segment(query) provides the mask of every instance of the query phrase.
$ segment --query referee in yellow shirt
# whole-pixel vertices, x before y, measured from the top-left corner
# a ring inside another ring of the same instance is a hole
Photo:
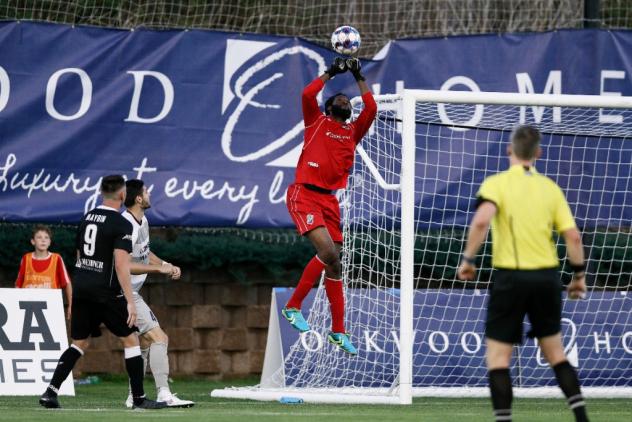
[[[487,349],[486,354],[492,402],[496,421],[511,421],[512,386],[509,367],[514,343],[522,343],[524,318],[527,314],[532,327],[527,336],[537,338],[543,354],[553,369],[559,385],[564,393],[577,421],[588,421],[584,401],[575,369],[568,362],[563,349],[561,334],[562,284],[558,273],[559,262],[552,234],[553,229],[563,236],[567,245],[568,258],[575,275],[567,288],[569,299],[583,298],[586,291],[584,254],[581,237],[563,192],[555,182],[537,172],[532,163],[541,155],[539,130],[526,124],[515,129],[511,136],[511,143],[507,150],[510,160],[510,169],[489,177],[483,182],[477,195],[478,207],[470,226],[466,246],[457,276],[463,280],[473,280],[476,274],[475,257],[486,237],[490,222],[492,229],[492,249],[493,283],[488,304],[485,332]]]

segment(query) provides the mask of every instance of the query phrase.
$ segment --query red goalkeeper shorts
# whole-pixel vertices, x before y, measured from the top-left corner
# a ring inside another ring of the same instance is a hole
[[[299,184],[291,184],[288,189],[286,200],[288,210],[300,234],[304,235],[310,231],[318,227],[325,227],[328,231],[333,241],[341,244],[343,239],[340,227],[340,208],[338,200],[334,194],[323,193],[308,189],[305,185]]]

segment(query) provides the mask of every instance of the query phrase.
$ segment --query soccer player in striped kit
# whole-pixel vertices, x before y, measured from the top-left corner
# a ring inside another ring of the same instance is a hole
[[[132,261],[130,267],[133,295],[137,311],[136,325],[138,329],[144,368],[149,364],[157,390],[157,401],[166,403],[168,407],[192,407],[195,402],[181,399],[171,392],[168,381],[169,376],[168,345],[168,337],[159,324],[158,320],[139,293],[149,273],[164,274],[175,280],[179,279],[181,275],[180,268],[160,259],[150,250],[149,231],[148,221],[144,212],[151,207],[150,193],[142,180],[135,179],[126,181],[126,198],[124,202],[126,209],[121,215],[132,224]],[[133,408],[131,389],[126,402],[126,407]]]
[[[344,320],[345,305],[341,272],[340,254],[343,237],[340,227],[340,210],[335,191],[346,187],[348,177],[353,163],[356,147],[370,127],[377,113],[377,106],[361,71],[360,61],[354,58],[346,60],[338,56],[326,72],[309,84],[303,91],[302,106],[305,128],[303,149],[297,166],[295,182],[289,186],[287,194],[287,207],[299,233],[306,236],[316,249],[316,254],[306,266],[295,291],[281,313],[294,328],[302,332],[308,331],[309,327],[300,310],[302,301],[325,270],[325,287],[331,310],[332,328],[327,340],[351,355],[356,355],[357,351],[345,329]],[[348,97],[341,93],[335,94],[326,101],[324,115],[320,110],[316,98],[328,80],[349,70],[357,82],[365,106],[356,120],[350,121],[351,105]]]

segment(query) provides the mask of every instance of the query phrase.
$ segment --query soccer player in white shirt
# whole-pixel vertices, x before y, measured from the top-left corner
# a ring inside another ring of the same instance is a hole
[[[145,367],[149,364],[156,385],[158,401],[166,402],[169,407],[193,407],[194,401],[182,400],[171,393],[168,383],[169,373],[169,365],[167,352],[168,338],[165,332],[161,328],[157,319],[139,293],[149,273],[167,274],[173,280],[178,280],[182,274],[180,268],[164,261],[158,257],[150,250],[148,222],[144,212],[151,207],[150,194],[142,180],[135,179],[126,181],[127,193],[123,215],[133,226],[132,243],[133,247],[131,270],[131,280],[137,312],[136,325],[139,331],[142,355]],[[129,395],[125,406],[130,407],[131,401]]]

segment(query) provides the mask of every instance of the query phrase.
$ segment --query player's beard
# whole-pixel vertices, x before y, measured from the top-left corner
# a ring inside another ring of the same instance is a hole
[[[143,204],[142,202],[141,206],[143,210],[147,210],[147,209],[151,208],[151,205],[149,201],[143,201]]]
[[[347,120],[351,117],[351,110],[342,107],[335,104],[331,106],[331,111],[332,115],[336,117],[341,118],[346,121]]]

